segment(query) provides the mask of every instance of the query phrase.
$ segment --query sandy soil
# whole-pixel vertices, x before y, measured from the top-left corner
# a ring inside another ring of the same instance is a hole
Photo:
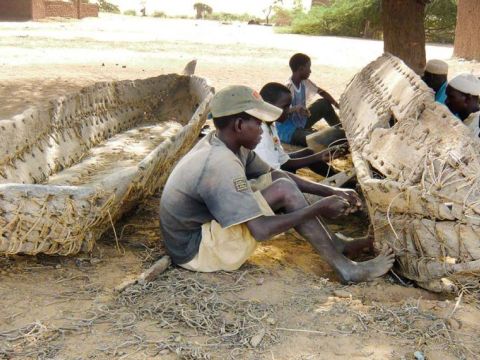
[[[0,358],[92,359],[117,358],[199,359],[203,358],[226,359],[411,359],[424,357],[428,359],[474,359],[479,357],[479,294],[464,288],[461,295],[440,296],[398,281],[392,274],[366,284],[341,286],[328,266],[310,246],[293,233],[282,235],[260,246],[253,258],[236,273],[195,274],[172,268],[151,286],[133,286],[123,295],[114,294],[113,288],[129,276],[139,273],[164,253],[159,236],[156,195],[115,225],[121,248],[116,248],[113,233],[105,234],[92,253],[69,258],[16,256],[0,258],[0,307]],[[382,43],[374,41],[274,34],[271,28],[233,24],[109,16],[79,21],[47,21],[39,23],[0,23],[0,118],[8,118],[32,105],[43,106],[47,101],[98,81],[141,78],[179,71],[188,60],[198,58],[197,74],[208,78],[217,89],[236,82],[258,87],[269,81],[282,81],[288,77],[287,61],[293,52],[302,51],[312,55],[314,80],[338,97],[349,80],[360,68],[381,53]],[[357,216],[331,225],[334,230],[350,235],[366,234],[368,219]],[[451,47],[428,46],[429,57],[449,59],[452,53]],[[453,73],[466,70],[480,71],[479,64],[449,60]]]

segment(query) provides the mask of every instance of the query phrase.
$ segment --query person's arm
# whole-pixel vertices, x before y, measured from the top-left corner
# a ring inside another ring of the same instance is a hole
[[[284,232],[316,216],[320,216],[328,218],[336,218],[348,214],[349,205],[347,201],[337,196],[332,196],[318,201],[313,204],[290,213],[271,216],[261,216],[246,222],[246,224],[253,237],[258,241],[267,240],[276,235]]]
[[[319,87],[317,93],[326,100],[332,105],[339,109],[339,105],[337,101],[326,91],[320,88]]]
[[[315,154],[314,153],[314,151],[309,148],[305,148],[298,151],[288,153],[288,156],[292,159],[300,158]]]
[[[303,157],[295,158],[290,158],[288,161],[281,165],[281,169],[287,171],[293,172],[301,168],[307,167],[314,163],[323,162],[327,162],[330,157],[328,152],[326,153],[321,152],[312,155]]]
[[[306,117],[310,116],[310,113],[308,109],[302,105],[294,105],[296,106],[292,106],[288,109],[287,114],[290,114],[297,113],[301,116],[305,116]]]
[[[303,150],[309,150],[311,155],[301,157],[297,156],[293,157],[289,153],[290,159],[281,166],[282,170],[294,172],[298,169],[310,166],[312,164],[320,162],[329,162],[329,161],[345,154],[347,150],[345,146],[339,145],[334,147],[326,149],[320,152],[312,154],[313,151],[309,148]],[[298,152],[299,154],[302,150]]]
[[[341,189],[318,183],[306,180],[301,177],[291,173],[285,172],[297,185],[302,192],[316,195],[325,197],[328,196],[332,196],[336,195],[347,201],[350,205],[349,212],[353,213],[361,209],[362,205],[361,199],[355,191],[350,189]]]
[[[339,105],[337,101],[325,90],[321,88],[314,83],[309,79],[308,80],[309,82],[312,87],[316,88],[316,90],[317,94],[324,98],[326,100],[332,105],[339,109]]]

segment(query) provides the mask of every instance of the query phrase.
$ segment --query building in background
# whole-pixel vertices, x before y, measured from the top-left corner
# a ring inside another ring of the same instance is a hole
[[[0,21],[20,21],[37,20],[48,17],[60,17],[75,18],[79,19],[87,17],[98,17],[98,5],[88,3],[88,0],[0,0]]]

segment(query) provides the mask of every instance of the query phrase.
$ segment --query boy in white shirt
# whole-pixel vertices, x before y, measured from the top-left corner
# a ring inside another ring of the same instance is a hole
[[[277,130],[275,123],[263,123],[262,128],[263,132],[261,141],[255,149],[255,152],[274,169],[280,169],[294,173],[297,169],[308,167],[313,171],[325,177],[335,174],[335,171],[326,163],[331,160],[336,156],[344,155],[346,149],[341,146],[336,146],[318,153],[314,153],[311,149],[306,148],[294,153],[287,154],[283,148]],[[268,83],[261,89],[260,94],[265,101],[282,109],[283,113],[276,122],[283,123],[292,112],[299,110],[291,107],[292,97],[289,89],[284,85],[277,83]]]
[[[326,91],[320,88],[309,79],[311,72],[311,59],[305,54],[297,53],[290,58],[289,63],[292,73],[286,85],[290,92],[292,97],[291,104],[291,109],[285,121],[277,124],[278,133],[282,142],[289,144],[307,147],[306,137],[313,134],[320,135],[311,128],[315,123],[323,118],[331,127],[323,131],[320,138],[315,138],[313,141],[323,145],[328,145],[333,140],[345,139],[345,133],[340,127],[340,121],[334,109],[340,107],[335,99]],[[313,101],[316,96],[320,96],[320,99]],[[323,141],[328,141],[327,144]]]

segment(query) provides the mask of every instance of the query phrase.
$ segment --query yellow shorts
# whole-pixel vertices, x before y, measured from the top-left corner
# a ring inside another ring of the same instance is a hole
[[[217,221],[213,220],[210,222],[202,225],[202,237],[197,255],[189,262],[180,266],[186,269],[199,272],[232,271],[236,270],[252,255],[256,248],[257,242],[250,232],[245,223],[231,226],[223,229]],[[275,215],[260,192],[256,191],[254,195],[264,216],[269,216]]]
[[[269,172],[257,178],[248,180],[248,182],[253,192],[260,191],[272,184],[272,174],[273,173]]]

